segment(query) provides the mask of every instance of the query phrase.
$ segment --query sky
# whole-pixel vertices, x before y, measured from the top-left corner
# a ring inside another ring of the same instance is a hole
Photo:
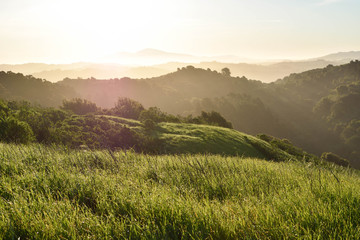
[[[149,47],[165,51],[204,56],[233,55],[250,58],[261,59],[300,59],[320,56],[341,51],[360,51],[360,0],[150,0],[103,0],[99,1],[91,0],[0,0],[0,63],[24,63],[28,62],[65,63],[84,61],[97,61],[105,56],[121,52],[135,52]]]

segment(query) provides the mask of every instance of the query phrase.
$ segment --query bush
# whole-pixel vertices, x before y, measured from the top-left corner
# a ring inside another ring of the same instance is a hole
[[[6,103],[0,100],[0,118],[3,117],[7,116],[7,115],[9,111],[9,109]]]
[[[156,124],[153,120],[149,119],[146,119],[144,122],[144,126],[147,131],[154,130],[156,125]]]
[[[256,137],[260,139],[269,143],[274,139],[274,137],[264,134],[258,134]]]
[[[138,119],[139,119],[140,114],[144,109],[143,105],[140,103],[131,99],[127,98],[119,98],[117,102],[115,103],[115,107],[111,109],[111,113],[116,116],[133,119],[137,120]]]
[[[341,166],[345,166],[345,167],[349,166],[349,162],[348,160],[341,157],[333,153],[329,152],[325,152],[321,155],[321,159],[322,159],[328,162],[334,163]]]
[[[223,127],[232,129],[232,123],[227,121],[220,113],[214,111],[208,112],[206,112],[202,111],[200,116],[192,119],[189,119],[189,122],[197,124],[205,124],[210,125]]]
[[[94,113],[98,111],[99,109],[96,105],[96,104],[84,99],[76,98],[75,99],[69,100],[64,100],[63,103],[62,109],[67,110],[79,115],[84,115],[90,113]]]
[[[6,117],[0,119],[0,128],[1,130],[0,135],[0,139],[1,141],[18,143],[27,143],[34,140],[34,135],[32,130],[28,123],[21,121],[20,121],[13,117]]]
[[[161,111],[158,107],[151,107],[147,110],[143,110],[140,115],[139,118],[140,120],[145,122],[147,120],[151,120],[155,122],[161,122],[166,121],[166,114]]]

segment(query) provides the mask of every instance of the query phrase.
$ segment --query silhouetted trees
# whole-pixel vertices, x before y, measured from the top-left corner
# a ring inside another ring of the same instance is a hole
[[[226,77],[230,77],[231,75],[230,69],[228,68],[223,68],[221,71],[222,75]]]

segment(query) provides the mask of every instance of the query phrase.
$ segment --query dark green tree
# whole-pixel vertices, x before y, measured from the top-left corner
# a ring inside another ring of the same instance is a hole
[[[119,100],[115,103],[115,107],[111,109],[112,114],[121,117],[133,119],[139,119],[140,114],[144,109],[144,108],[141,103],[140,103],[129,98],[123,97],[122,97],[118,99]]]
[[[34,135],[30,126],[26,122],[20,121],[12,116],[8,117],[2,118],[0,120],[0,141],[8,142],[21,143],[26,143],[30,142],[34,140]]]
[[[63,100],[63,105],[61,108],[65,110],[67,110],[79,115],[85,115],[85,114],[97,112],[99,109],[96,105],[96,104],[84,99],[78,98],[73,98],[75,99],[67,100]]]

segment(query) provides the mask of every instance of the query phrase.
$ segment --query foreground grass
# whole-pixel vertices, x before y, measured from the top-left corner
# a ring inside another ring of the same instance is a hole
[[[253,159],[200,155],[158,156],[143,155],[130,152],[111,152],[105,151],[85,152],[69,150],[58,146],[46,147],[41,145],[21,146],[0,144],[0,239],[143,239],[280,239],[284,238],[293,239],[303,238],[314,239],[360,239],[360,176],[358,171],[340,167],[315,165],[303,162],[286,162],[276,163]]]

